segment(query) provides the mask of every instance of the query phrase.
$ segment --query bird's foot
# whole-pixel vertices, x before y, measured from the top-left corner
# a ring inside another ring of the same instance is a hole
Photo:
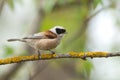
[[[38,49],[38,59],[42,58],[41,57],[40,51]]]
[[[51,50],[48,50],[53,54],[55,54],[55,52]]]
[[[86,58],[86,53],[83,54],[85,55],[81,58],[84,60],[88,60]]]

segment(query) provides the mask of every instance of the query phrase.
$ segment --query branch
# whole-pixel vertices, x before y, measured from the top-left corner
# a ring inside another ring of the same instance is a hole
[[[79,27],[74,35],[75,36],[71,36],[73,37],[69,39],[70,40],[65,42],[66,44],[70,44],[68,43],[73,42],[79,38],[81,38],[84,33],[85,33],[88,26],[89,21],[101,12],[110,8],[111,8],[112,4],[110,4],[110,5],[102,7],[102,8],[96,11],[92,14],[90,16],[88,12],[89,17],[88,15],[83,21],[81,25],[81,27]],[[89,5],[88,7],[90,7]],[[88,10],[90,10],[89,8]]]
[[[110,8],[112,6],[110,5],[108,6],[106,6],[98,10],[94,13],[92,14],[87,17],[86,18],[83,22],[82,27],[81,26],[79,30],[78,28],[78,33],[77,31],[75,35],[77,36],[73,36],[75,37],[71,39],[75,39],[78,40],[76,39],[82,37],[80,36],[84,34],[83,33],[87,30],[86,29],[88,26],[88,22],[97,15],[101,12],[105,10]],[[78,37],[79,35],[80,37]]]
[[[104,6],[100,9],[98,10],[94,13],[89,16],[88,16],[87,20],[88,20],[95,17],[96,15],[103,11],[111,8],[112,6],[112,4],[111,4],[107,6]]]
[[[26,56],[22,56],[14,57],[10,58],[0,59],[0,65],[6,64],[17,63],[28,61],[44,60],[56,59],[65,58],[81,58],[82,59],[85,55],[86,58],[90,57],[90,58],[105,57],[109,57],[120,56],[120,52],[109,53],[107,52],[70,52],[66,54],[55,54],[57,53],[53,54],[41,54],[40,58],[38,58],[38,55]]]

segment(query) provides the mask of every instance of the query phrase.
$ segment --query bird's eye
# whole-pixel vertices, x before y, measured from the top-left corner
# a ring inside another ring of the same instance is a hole
[[[64,33],[67,31],[64,29],[62,29],[61,32]]]
[[[61,34],[67,32],[65,31],[67,30],[63,29],[56,28],[56,30],[57,34]]]

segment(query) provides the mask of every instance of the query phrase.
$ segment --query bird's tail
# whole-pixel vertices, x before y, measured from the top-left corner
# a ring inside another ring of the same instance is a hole
[[[23,39],[8,39],[7,41],[9,42],[16,41],[27,42]]]

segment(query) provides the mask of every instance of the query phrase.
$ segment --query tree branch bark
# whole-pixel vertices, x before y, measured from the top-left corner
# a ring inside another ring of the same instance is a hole
[[[55,54],[57,53],[53,54],[41,54],[40,59],[38,59],[38,55],[24,56],[13,57],[11,58],[0,59],[0,65],[7,64],[18,63],[28,61],[44,60],[56,59],[67,58],[81,58],[82,60],[83,57],[90,58],[95,58],[100,57],[98,58],[103,57],[111,57],[120,56],[120,52],[115,52],[111,53],[105,52],[70,52],[66,54]]]

